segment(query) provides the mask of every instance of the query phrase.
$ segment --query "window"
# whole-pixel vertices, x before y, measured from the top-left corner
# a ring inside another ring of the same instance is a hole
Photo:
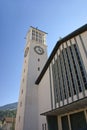
[[[81,57],[78,46],[74,45],[75,51],[76,51],[76,55],[78,60],[78,62],[80,69],[83,80],[85,87],[86,90],[87,88],[87,81],[85,71],[83,62],[81,58]]]
[[[53,82],[54,92],[55,104],[58,103],[60,103],[61,100],[64,101],[64,99],[68,99],[68,98],[73,96],[76,95],[78,96],[79,93],[85,91],[83,90],[87,89],[87,78],[85,69],[80,53],[79,49],[77,45],[77,44],[72,45],[72,44],[71,42],[71,46],[68,46],[66,42],[66,48],[63,47],[63,45],[62,45],[63,49],[61,51],[59,47],[60,54],[58,56],[57,54],[56,60],[54,56],[54,63],[52,65]]]
[[[32,40],[35,40],[35,36],[32,36]]]
[[[29,47],[28,46],[25,50],[24,57],[26,57],[29,51]]]
[[[72,45],[68,48],[70,48],[70,50],[73,62],[75,73],[78,85],[79,92],[82,92],[82,90],[80,82],[80,76],[78,72],[78,68],[76,67],[78,67],[76,63],[76,58],[73,53],[75,53],[73,51],[73,47],[76,45]]]
[[[70,58],[71,60],[70,56],[71,52],[70,54],[70,47],[68,47],[65,49],[66,55],[66,56],[68,63],[70,74],[71,80],[72,81],[68,80],[70,85],[72,82],[72,90],[74,93],[75,94],[76,94],[76,90],[75,86],[74,79],[72,71],[72,66],[70,66],[74,64],[72,64]],[[69,79],[69,75],[67,73],[67,75]]]
[[[46,123],[45,123],[43,124],[42,125],[42,130],[46,130]]]
[[[20,103],[20,108],[22,105],[22,100]]]
[[[56,71],[57,73],[56,68],[57,70],[56,61],[54,65],[53,63],[52,69],[53,73],[53,78],[54,90],[55,103],[55,105],[58,101],[58,81],[57,83],[58,80],[57,75]]]
[[[45,130],[46,130],[46,123],[44,124],[45,126]]]
[[[32,30],[32,36],[36,35],[35,34],[35,30]]]
[[[83,111],[81,112],[75,113],[70,115],[70,119],[71,125],[72,130],[83,130],[86,126],[87,125],[86,122],[85,115]],[[86,129],[85,128],[85,130],[86,130]]]
[[[44,37],[43,34],[42,34],[36,30],[32,30],[32,40],[34,40],[41,43],[43,42],[44,44],[44,39],[43,41]]]
[[[32,30],[32,40],[35,40],[35,30]]]
[[[42,130],[44,130],[44,124],[42,124]]]
[[[20,115],[19,117],[19,123],[20,121]]]
[[[61,76],[62,80],[63,89],[64,95],[65,100],[67,97],[66,90],[65,85],[66,87],[64,77],[64,71],[63,73],[64,69],[63,62],[64,62],[62,58],[63,58],[62,51],[61,52],[59,58],[60,56],[60,62],[61,74],[62,78]]]
[[[40,71],[40,67],[38,67],[38,71]]]
[[[38,59],[38,63],[40,61],[39,57]]]
[[[23,95],[23,88],[21,92]]]
[[[36,37],[38,37],[38,32],[36,32]]]
[[[23,77],[23,81],[24,83],[24,79]]]
[[[62,130],[69,130],[69,129],[68,117],[67,116],[63,116],[61,119],[62,123]]]

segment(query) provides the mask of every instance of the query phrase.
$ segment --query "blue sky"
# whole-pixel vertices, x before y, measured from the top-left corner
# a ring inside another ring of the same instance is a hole
[[[51,52],[56,43],[59,38],[59,37],[63,37],[70,33],[79,27],[87,23],[87,0],[0,0],[0,106],[10,103],[18,101],[18,97],[19,93],[21,76],[23,63],[24,48],[26,42],[24,38],[30,26],[38,27],[39,29],[44,31],[48,33],[47,37],[48,53],[49,56]]]

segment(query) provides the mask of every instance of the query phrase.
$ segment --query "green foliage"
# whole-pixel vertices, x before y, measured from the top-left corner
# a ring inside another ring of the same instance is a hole
[[[6,117],[16,117],[16,110],[7,110],[5,111],[0,111],[0,120],[2,120]]]
[[[15,130],[15,123],[13,121],[12,128],[11,126],[10,130]]]

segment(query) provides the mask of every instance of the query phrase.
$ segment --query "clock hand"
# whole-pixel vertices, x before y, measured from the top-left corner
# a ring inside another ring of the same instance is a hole
[[[37,51],[42,52],[42,49],[40,48],[37,49],[39,50]]]

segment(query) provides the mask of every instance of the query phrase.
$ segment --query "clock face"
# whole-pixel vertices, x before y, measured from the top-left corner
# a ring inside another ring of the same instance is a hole
[[[28,53],[29,49],[29,47],[27,47],[25,51],[24,57],[26,57]]]
[[[35,46],[34,49],[37,54],[42,55],[44,52],[43,48],[42,48],[39,46]]]

